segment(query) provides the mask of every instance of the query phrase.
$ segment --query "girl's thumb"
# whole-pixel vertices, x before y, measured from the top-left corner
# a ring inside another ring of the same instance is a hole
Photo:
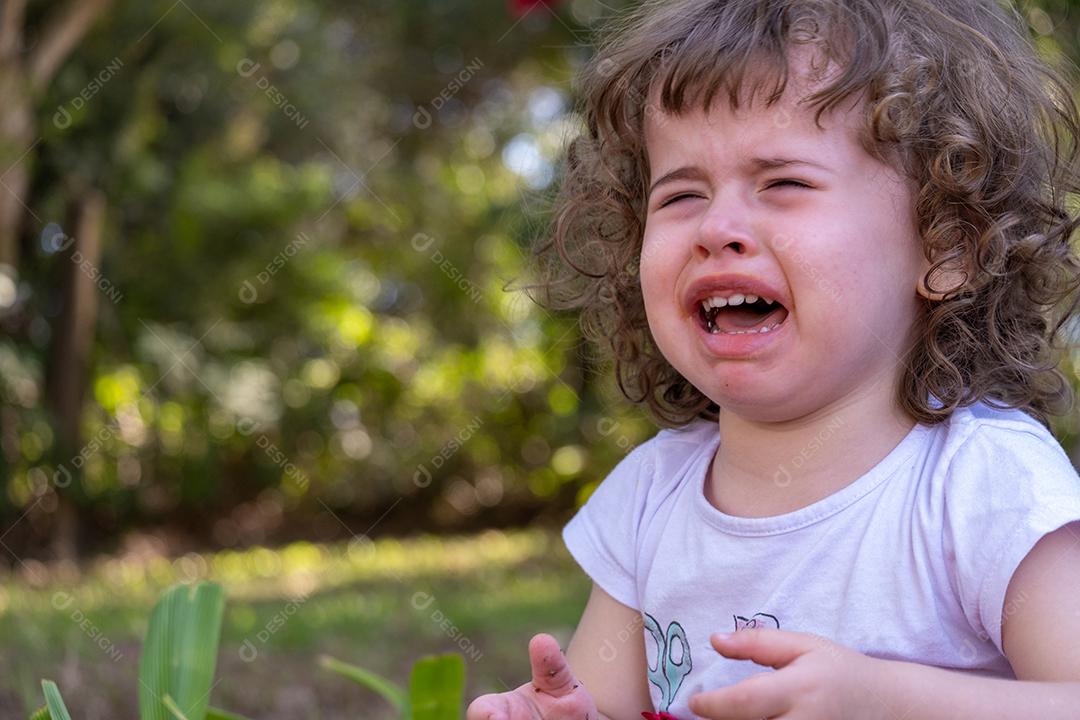
[[[554,637],[545,633],[536,634],[529,642],[529,651],[533,685],[541,691],[556,696],[570,694],[577,683],[563,653]]]

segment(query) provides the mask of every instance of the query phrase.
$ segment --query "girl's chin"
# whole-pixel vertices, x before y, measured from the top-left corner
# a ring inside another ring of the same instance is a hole
[[[798,412],[792,406],[793,401],[799,398],[798,388],[776,383],[760,377],[753,379],[744,376],[740,377],[712,378],[703,385],[694,384],[698,387],[707,387],[706,395],[726,413],[731,413],[745,419],[766,422],[776,422],[798,416]]]

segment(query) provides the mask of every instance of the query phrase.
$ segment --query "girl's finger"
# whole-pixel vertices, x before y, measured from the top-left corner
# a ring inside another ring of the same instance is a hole
[[[574,678],[564,655],[554,637],[545,633],[534,635],[529,644],[529,652],[533,678],[533,685],[541,691],[557,697],[569,695],[578,683]]]
[[[692,695],[688,703],[690,710],[699,716],[713,720],[758,720],[780,716],[791,709],[790,697],[782,682],[776,681],[781,672],[762,672],[734,685]]]

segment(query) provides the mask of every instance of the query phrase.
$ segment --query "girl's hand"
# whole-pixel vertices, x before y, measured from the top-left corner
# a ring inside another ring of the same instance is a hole
[[[600,716],[592,697],[581,683],[575,679],[555,638],[550,635],[541,633],[534,636],[529,643],[529,654],[533,677],[532,681],[508,692],[483,695],[475,699],[467,708],[465,720],[586,720],[599,720]]]
[[[716,634],[711,637],[712,646],[725,657],[751,660],[759,664],[776,668],[777,672],[763,672],[730,686],[690,696],[688,706],[695,714],[711,720],[760,720],[764,718],[782,718],[786,720],[877,720],[884,717],[883,690],[880,670],[885,662],[813,634],[760,628],[738,631],[725,640]]]

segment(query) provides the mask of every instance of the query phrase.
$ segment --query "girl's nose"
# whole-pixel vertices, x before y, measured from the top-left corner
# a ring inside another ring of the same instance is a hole
[[[718,197],[703,216],[697,230],[694,252],[703,259],[732,251],[738,255],[757,252],[758,246],[746,219],[747,213],[736,201],[722,202]]]

